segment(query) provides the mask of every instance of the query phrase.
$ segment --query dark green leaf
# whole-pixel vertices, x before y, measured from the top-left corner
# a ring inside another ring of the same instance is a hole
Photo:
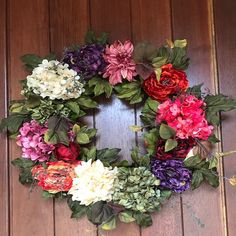
[[[209,136],[208,141],[212,143],[213,144],[220,142],[220,141],[215,135],[214,133],[213,135]]]
[[[136,214],[135,212],[133,217],[136,219],[137,224],[138,224],[143,227],[147,227],[152,225],[152,219],[150,214],[142,213],[137,212]]]
[[[72,197],[69,197],[67,201],[67,203],[72,212],[71,218],[77,218],[77,219],[85,215],[86,213],[87,207],[84,205],[80,205],[80,202],[76,201],[72,201]]]
[[[193,172],[191,184],[191,189],[193,190],[199,187],[202,182],[203,182],[204,178],[202,173],[201,170],[196,170]]]
[[[157,129],[155,128],[145,133],[144,134],[144,140],[145,146],[149,155],[151,155],[151,156],[155,154],[156,149],[156,145],[159,135],[159,133]]]
[[[185,167],[189,168],[193,168],[197,166],[197,165],[203,161],[204,162],[199,155],[196,155],[189,157],[184,160],[184,163]]]
[[[33,181],[31,170],[30,168],[25,168],[27,169],[23,169],[20,171],[19,178],[20,183],[24,185],[26,184],[30,184],[33,183],[34,179]]]
[[[197,85],[196,85],[192,87],[190,87],[187,89],[187,93],[193,95],[198,98],[200,99],[202,94],[201,89],[201,88],[203,84],[204,83]]]
[[[113,209],[105,202],[100,201],[95,203],[94,204],[89,206],[87,210],[87,216],[88,218],[93,224],[98,225],[99,225],[110,220],[114,214]]]
[[[42,191],[42,197],[45,198],[52,198],[56,195],[51,193],[50,193],[47,191]]]
[[[19,168],[32,168],[35,164],[34,162],[28,159],[22,158],[18,158],[11,161],[11,163],[15,166]]]
[[[201,169],[201,171],[204,177],[207,181],[212,187],[217,188],[219,185],[219,178],[218,174],[215,170],[211,169],[212,170],[206,169]]]
[[[106,149],[97,150],[97,159],[98,159],[105,163],[111,164],[115,162],[119,158],[118,155],[121,150],[122,149],[115,148],[111,149],[105,148]]]
[[[25,54],[27,55],[23,55],[21,58],[22,62],[24,63],[27,70],[31,72],[34,68],[38,67],[38,65],[42,62],[42,58],[41,58],[38,56],[34,54]]]
[[[103,32],[100,37],[97,37],[93,31],[91,30],[89,30],[86,35],[85,38],[85,43],[88,44],[95,44],[93,43],[98,44],[105,45],[107,43],[108,37],[108,33]]]

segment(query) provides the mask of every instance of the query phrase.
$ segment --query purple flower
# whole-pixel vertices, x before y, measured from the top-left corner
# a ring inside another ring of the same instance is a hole
[[[85,79],[89,79],[91,78],[98,73],[102,73],[106,65],[103,55],[105,48],[101,45],[96,44],[92,44],[90,45],[86,45],[82,47],[76,51],[69,50],[64,53],[64,55],[63,62],[68,64],[70,68],[74,70]]]
[[[160,179],[160,187],[164,188],[165,189],[169,189],[175,192],[180,193],[190,188],[190,184],[192,176],[191,171],[188,169],[184,167],[183,162],[182,160],[167,160],[163,161],[157,160],[156,159],[151,161],[151,169],[152,173],[156,176],[156,178]]]

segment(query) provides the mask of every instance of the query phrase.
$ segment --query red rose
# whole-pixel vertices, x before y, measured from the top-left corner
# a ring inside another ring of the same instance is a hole
[[[173,68],[172,64],[167,64],[163,66],[162,67],[162,71],[159,82],[154,73],[145,80],[144,79],[143,87],[145,92],[153,99],[162,102],[164,101],[171,95],[177,94],[186,90],[187,89],[189,84],[185,72],[181,70],[177,70]]]
[[[80,153],[80,148],[79,144],[73,143],[75,142],[71,142],[70,141],[69,146],[67,146],[63,144],[57,144],[54,152],[56,157],[58,160],[71,161],[75,161],[78,157]]]
[[[165,141],[161,139],[160,138],[157,142],[156,153],[156,158],[161,160],[174,159],[179,158],[183,159],[186,158],[186,157],[189,152],[196,144],[195,140],[192,138],[188,138],[190,139],[176,139],[176,140],[178,143],[177,147],[172,150],[168,152],[165,152]]]

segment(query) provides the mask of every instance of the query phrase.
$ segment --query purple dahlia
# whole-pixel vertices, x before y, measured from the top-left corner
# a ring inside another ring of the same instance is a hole
[[[68,64],[70,68],[74,70],[85,79],[89,79],[91,78],[98,73],[102,73],[106,65],[103,55],[105,49],[104,46],[96,44],[92,44],[90,45],[86,45],[82,47],[77,50],[68,50],[64,53],[63,62]]]
[[[165,189],[169,189],[175,192],[180,193],[190,188],[190,184],[192,175],[190,170],[184,167],[183,161],[181,160],[169,160],[161,161],[155,159],[151,161],[151,169],[152,173],[156,176],[156,178],[160,179],[160,187],[164,188]]]

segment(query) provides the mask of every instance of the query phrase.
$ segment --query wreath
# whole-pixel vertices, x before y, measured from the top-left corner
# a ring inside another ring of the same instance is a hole
[[[68,205],[72,212],[71,218],[79,218],[85,214],[93,224],[98,225],[103,229],[115,229],[117,220],[128,223],[135,221],[141,226],[146,227],[152,225],[151,213],[160,210],[161,205],[174,194],[198,188],[204,180],[215,188],[219,186],[219,175],[217,171],[218,162],[224,156],[232,153],[212,152],[213,145],[220,141],[213,132],[220,123],[219,111],[229,111],[236,108],[236,100],[221,94],[214,95],[204,88],[202,84],[190,87],[185,71],[189,64],[186,47],[187,40],[168,41],[159,49],[148,43],[140,43],[134,47],[131,41],[108,43],[106,33],[97,38],[91,30],[86,37],[86,43],[80,46],[74,45],[64,50],[63,57],[58,61],[52,53],[44,58],[31,54],[24,55],[21,59],[30,73],[25,80],[21,81],[23,100],[12,101],[9,108],[10,114],[7,118],[2,119],[0,129],[8,132],[11,138],[15,138],[17,145],[21,147],[23,157],[13,160],[12,164],[20,169],[19,180],[22,184],[39,185],[42,189],[42,196],[48,198],[60,198],[67,199]],[[104,96],[109,99],[113,94],[131,104],[141,104],[142,108],[140,117],[144,126],[133,125],[129,128],[135,132],[143,132],[145,153],[141,153],[138,147],[133,148],[131,154],[132,163],[126,160],[119,160],[119,148],[107,148],[99,150],[95,147],[93,142],[97,130],[82,124],[81,117],[85,116],[87,111],[98,108],[97,97]],[[236,176],[229,178],[224,177],[231,185],[236,185]]]

